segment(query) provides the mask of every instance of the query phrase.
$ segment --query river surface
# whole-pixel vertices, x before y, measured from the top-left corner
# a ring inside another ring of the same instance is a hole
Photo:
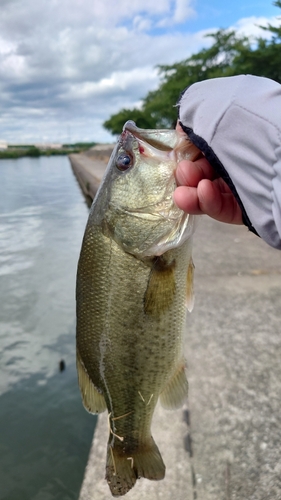
[[[77,500],[87,460],[96,420],[83,409],[76,378],[75,361],[75,278],[77,262],[88,211],[79,187],[73,174],[67,157],[55,156],[36,158],[24,158],[16,160],[0,160],[0,401],[0,500]],[[59,364],[62,359],[65,363],[65,371],[59,371]]]

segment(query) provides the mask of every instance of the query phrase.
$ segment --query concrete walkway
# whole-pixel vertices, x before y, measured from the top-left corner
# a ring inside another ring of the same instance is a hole
[[[106,163],[98,159],[94,160],[82,154],[70,154],[69,158],[73,171],[82,190],[89,204],[91,203],[96,193],[106,168]]]
[[[221,224],[202,216],[194,240],[195,286],[195,306],[193,312],[187,316],[185,350],[190,388],[187,404],[184,408],[175,412],[164,411],[160,406],[156,410],[152,432],[166,464],[166,478],[158,483],[141,479],[126,497],[130,500],[146,499],[179,500],[281,500],[281,411],[281,253],[269,247],[244,227]],[[102,415],[99,419],[83,484],[81,489],[80,500],[108,500],[112,498],[104,478],[106,444],[108,431],[106,415]]]

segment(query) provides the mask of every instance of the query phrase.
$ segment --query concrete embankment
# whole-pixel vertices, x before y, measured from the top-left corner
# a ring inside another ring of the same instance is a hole
[[[69,158],[73,171],[76,177],[81,188],[89,203],[93,200],[105,170],[106,165],[104,162],[97,160],[93,160],[84,155],[80,154],[70,154]]]
[[[260,500],[281,499],[281,414],[280,410],[281,390],[281,254],[247,231],[246,227],[223,225],[202,216],[194,239],[195,285],[195,306],[193,312],[187,316],[185,346],[190,389],[188,400],[184,408],[173,412],[163,410],[159,405],[156,409],[152,432],[166,464],[166,479],[156,482],[141,479],[125,497],[132,500],[144,499],[181,500]],[[99,418],[79,500],[110,500],[111,495],[104,479],[106,448],[108,436],[107,416],[103,414]]]
[[[97,145],[82,154],[70,154],[69,158],[73,171],[84,194],[89,204],[91,203],[96,193],[106,168],[106,166],[113,150],[114,145],[108,144],[103,145]]]

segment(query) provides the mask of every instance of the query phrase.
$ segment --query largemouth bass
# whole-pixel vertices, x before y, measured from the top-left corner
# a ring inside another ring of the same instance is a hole
[[[186,301],[192,306],[192,274],[191,243],[195,219],[176,207],[172,197],[176,184],[174,173],[178,161],[183,158],[195,159],[201,152],[190,143],[185,135],[173,130],[140,130],[129,120],[124,126],[123,132],[113,152],[104,177],[91,209],[84,237],[78,266],[77,283],[77,364],[79,384],[86,409],[94,414],[108,410],[109,426],[106,466],[106,478],[113,496],[124,495],[133,487],[137,479],[143,477],[153,480],[161,480],[165,474],[165,467],[160,453],[151,435],[151,422],[158,397],[165,408],[179,408],[185,400],[188,388],[182,346],[186,312]]]

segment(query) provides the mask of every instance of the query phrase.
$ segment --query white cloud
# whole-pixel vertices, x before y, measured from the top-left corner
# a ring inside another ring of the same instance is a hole
[[[149,31],[152,27],[152,20],[148,18],[144,17],[146,16],[137,15],[133,20],[133,28],[137,31]]]
[[[162,27],[175,26],[173,25],[183,24],[187,19],[191,19],[195,17],[196,13],[192,5],[192,0],[175,0],[171,5],[169,15],[162,18],[157,22],[157,26]]]
[[[187,19],[194,16],[195,15],[195,11],[191,5],[189,0],[176,0],[175,10],[174,15],[174,21],[177,23],[181,23]]]
[[[0,52],[1,56],[9,54],[14,50],[15,50],[16,46],[15,45],[12,41],[8,41],[0,37]]]
[[[188,32],[186,22],[194,13],[192,0],[118,0],[108,0],[104,2],[96,0],[2,0],[0,22],[0,139],[6,139],[11,142],[40,142],[44,136],[53,141],[66,139],[66,130],[71,127],[73,140],[109,140],[110,136],[102,127],[103,121],[123,107],[139,106],[141,98],[158,86],[159,78],[155,65],[160,64],[170,64],[184,59],[204,46],[209,46],[212,40],[203,38],[207,31]],[[256,34],[255,24],[267,24],[266,18],[248,18],[239,20],[235,27],[246,34]],[[215,30],[217,26],[210,26],[209,32]]]
[[[252,17],[244,18],[240,19],[234,26],[238,33],[245,35],[252,38],[261,37],[265,39],[270,39],[271,35],[269,31],[266,31],[260,27],[262,26],[265,27],[269,24],[272,24],[274,26],[280,26],[280,17],[279,20],[276,17],[272,18],[259,17],[251,16]]]
[[[127,71],[121,71],[114,72],[106,78],[103,78],[97,82],[83,82],[71,85],[69,88],[69,94],[65,97],[71,99],[90,98],[94,98],[102,96],[106,97],[109,94],[117,94],[124,91],[131,93],[130,89],[134,87],[136,80],[138,83],[138,88],[143,87],[146,91],[148,86],[150,88],[156,87],[156,83],[158,83],[158,74],[156,69],[151,70],[151,67],[145,67],[141,68],[137,68]]]
[[[5,76],[7,79],[10,75],[13,78],[21,78],[26,73],[27,69],[25,58],[23,56],[11,53],[7,54],[5,58],[3,58],[1,65],[1,71]]]

